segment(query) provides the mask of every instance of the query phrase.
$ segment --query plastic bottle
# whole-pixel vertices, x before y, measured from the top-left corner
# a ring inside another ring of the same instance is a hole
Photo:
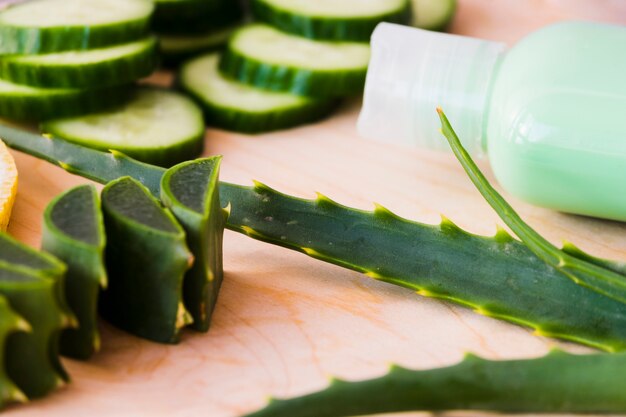
[[[436,33],[390,24],[380,24],[372,37],[372,56],[368,74],[363,108],[359,120],[359,131],[363,136],[398,143],[447,149],[447,143],[439,131],[440,125],[435,109],[441,105],[467,149],[476,156],[486,154],[498,181],[510,193],[533,204],[567,212],[626,221],[626,27],[584,22],[568,22],[550,25],[531,34],[508,50],[504,44],[453,35]]]

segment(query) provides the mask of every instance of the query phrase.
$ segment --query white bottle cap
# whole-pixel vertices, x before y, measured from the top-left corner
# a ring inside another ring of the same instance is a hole
[[[485,116],[491,81],[496,67],[506,47],[503,43],[493,42],[455,35],[438,33],[389,23],[380,23],[374,32],[371,43],[372,52],[366,82],[363,106],[358,123],[359,134],[364,137],[391,143],[427,147],[433,149],[450,149],[439,130],[441,125],[435,108],[441,107],[449,119],[463,143],[470,153],[478,156],[484,152],[483,143]]]

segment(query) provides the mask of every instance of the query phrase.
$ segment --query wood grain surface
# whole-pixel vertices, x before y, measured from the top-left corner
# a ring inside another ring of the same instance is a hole
[[[268,395],[293,396],[324,387],[330,375],[354,380],[381,375],[392,362],[418,369],[450,365],[468,351],[493,359],[535,357],[558,345],[570,351],[583,352],[587,349],[535,336],[527,329],[485,317],[444,302],[423,298],[410,291],[368,279],[362,275],[227,231],[224,250],[226,277],[212,328],[208,334],[186,332],[180,345],[164,346],[141,340],[102,323],[103,351],[89,362],[64,361],[74,381],[45,399],[8,409],[4,414],[11,417],[158,416],[182,416],[233,417],[263,405]],[[475,190],[451,155],[389,147],[359,139],[354,126],[360,103],[355,101],[347,104],[328,120],[311,126],[254,137],[208,129],[206,154],[223,154],[222,180],[247,184],[256,179],[284,192],[313,199],[316,190],[339,202],[370,210],[374,200],[402,216],[428,223],[438,222],[441,212],[468,231],[493,235],[498,219]],[[626,2],[621,0],[460,0],[459,11],[452,28],[454,32],[512,43],[529,32],[551,22],[567,19],[586,19],[626,24]],[[566,215],[526,205],[505,194],[526,220],[556,244],[565,238],[596,255],[626,259],[626,228],[624,224]],[[18,198],[9,232],[30,245],[39,246],[42,210],[55,194],[84,180],[35,159],[15,152],[20,176]],[[448,415],[479,415],[473,412]],[[411,417],[429,414],[409,413]]]

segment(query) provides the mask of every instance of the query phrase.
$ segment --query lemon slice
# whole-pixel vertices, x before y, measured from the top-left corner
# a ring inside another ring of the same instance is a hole
[[[0,140],[0,231],[5,231],[7,227],[16,195],[18,175],[16,166],[12,156],[3,142]]]

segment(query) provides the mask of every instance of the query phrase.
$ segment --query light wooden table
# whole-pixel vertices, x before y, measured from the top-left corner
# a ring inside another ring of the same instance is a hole
[[[586,349],[531,335],[529,330],[482,316],[448,303],[419,297],[411,291],[374,281],[359,274],[227,231],[224,251],[226,275],[213,326],[208,335],[186,332],[179,346],[165,346],[143,341],[103,324],[103,351],[87,363],[65,360],[74,382],[41,401],[11,408],[4,415],[15,417],[38,416],[181,416],[232,417],[263,405],[267,395],[292,396],[323,387],[330,375],[354,380],[383,374],[391,362],[419,369],[453,364],[467,351],[495,359],[539,356],[555,345],[580,352]],[[419,150],[395,149],[359,139],[354,128],[360,103],[352,102],[327,121],[310,126],[253,138],[209,129],[207,136],[207,154],[224,154],[222,180],[249,184],[255,178],[281,191],[312,199],[316,190],[344,204],[370,209],[375,201],[408,218],[437,223],[441,212],[472,233],[493,234],[498,219],[472,186],[452,156]],[[592,19],[626,24],[626,2],[619,0],[462,0],[452,31],[511,43],[534,29],[561,19]],[[32,245],[39,246],[42,208],[61,190],[85,181],[30,157],[16,153],[21,185],[9,232]],[[559,214],[510,199],[526,220],[557,244],[564,236],[595,255],[626,259],[626,225]]]

